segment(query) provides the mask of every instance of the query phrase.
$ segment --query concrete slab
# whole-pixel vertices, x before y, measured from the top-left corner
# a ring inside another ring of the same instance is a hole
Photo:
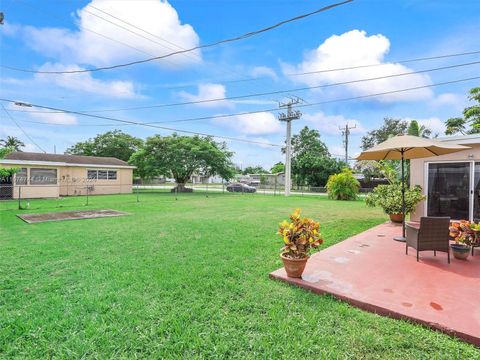
[[[101,218],[106,217],[114,217],[130,215],[129,213],[108,209],[98,209],[96,210],[66,211],[62,212],[35,213],[31,214],[17,214],[17,216],[23,220],[28,223],[37,223],[55,221],[73,220],[86,219]]]
[[[269,277],[296,285],[320,294],[329,294],[364,310],[399,319],[407,319],[460,338],[480,347],[480,249],[476,249],[474,256],[465,261],[455,259],[451,255],[451,264],[447,264],[447,254],[438,252],[436,257],[431,251],[420,252],[420,262],[416,262],[416,251],[410,247],[408,256],[405,252],[405,244],[393,240],[393,237],[401,234],[401,227],[390,223],[386,223],[375,227],[313,255],[308,262],[302,279],[288,278],[283,268],[271,273]]]

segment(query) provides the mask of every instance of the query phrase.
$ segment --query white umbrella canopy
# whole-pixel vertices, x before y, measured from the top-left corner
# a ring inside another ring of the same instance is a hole
[[[405,190],[404,167],[404,160],[437,156],[458,152],[464,150],[469,149],[470,147],[442,142],[437,140],[407,135],[397,135],[361,153],[355,160],[401,160],[402,194],[402,211],[403,215],[402,230],[402,236],[393,238],[398,241],[405,241],[405,219],[406,215],[405,206]]]
[[[469,149],[469,147],[440,141],[433,139],[429,139],[415,136],[405,135],[397,135],[367,150],[363,151],[360,155],[356,157],[356,160],[396,160],[409,159],[422,158],[443,155]]]

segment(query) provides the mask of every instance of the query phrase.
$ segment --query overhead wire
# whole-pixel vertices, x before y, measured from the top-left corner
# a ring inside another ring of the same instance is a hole
[[[142,106],[128,107],[110,109],[78,110],[79,111],[89,113],[116,112],[119,111],[140,110],[169,107],[189,105],[202,104],[214,102],[219,102],[244,99],[247,98],[264,96],[269,95],[280,94],[324,88],[365,82],[412,75],[425,73],[449,69],[462,67],[480,64],[480,61],[475,61],[473,62],[450,65],[446,66],[407,72],[368,78],[319,85],[267,92],[255,93],[219,98],[204,99],[200,100],[172,103],[159,104]],[[27,112],[32,112],[19,109],[14,111]]]
[[[155,124],[186,122],[225,118],[255,114],[267,112],[278,111],[278,108],[272,109],[267,109],[227,114],[190,118],[163,121],[141,122],[130,121],[106,116],[98,115],[72,110],[64,109],[41,105],[28,103],[21,103],[23,106],[34,107],[66,113],[74,114],[87,117],[125,123],[125,124],[154,127]],[[294,105],[294,108],[304,108],[333,103],[357,100],[411,91],[457,83],[480,79],[480,76],[476,76],[472,77],[459,79],[419,86],[382,92],[338,99],[334,99],[311,103]],[[20,104],[18,101],[10,99],[0,98],[1,101]],[[162,127],[157,128],[173,131],[188,132],[188,131]],[[113,126],[110,124],[96,124],[92,126]],[[212,136],[217,137],[216,135],[201,134],[205,136]],[[189,132],[193,133],[197,132]]]
[[[46,152],[42,147],[37,144],[35,140],[25,131],[15,119],[9,112],[3,104],[0,104],[2,108],[9,118],[21,131],[35,146],[43,152],[46,153]]]
[[[107,66],[85,69],[58,71],[46,71],[20,68],[3,65],[1,66],[11,70],[30,73],[53,74],[67,74],[80,73],[95,72],[120,68],[136,65],[166,58],[179,54],[186,53],[196,50],[201,49],[214,47],[223,44],[243,40],[272,30],[288,23],[294,22],[340,6],[351,2],[354,0],[344,0],[346,1],[339,2],[325,6],[317,10],[290,18],[269,26],[234,37],[217,41],[209,44],[199,45],[187,49],[175,51],[170,53],[145,59]]]

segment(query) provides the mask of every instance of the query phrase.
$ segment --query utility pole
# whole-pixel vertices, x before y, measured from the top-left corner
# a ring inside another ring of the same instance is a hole
[[[300,103],[301,99],[299,98],[290,98],[289,101],[283,103],[279,103],[279,108],[288,108],[286,113],[283,112],[279,113],[278,118],[281,121],[286,122],[286,145],[285,176],[285,196],[289,196],[291,188],[291,121],[300,119],[301,115],[302,115],[300,111],[296,110],[292,110],[292,106]]]
[[[349,126],[348,121],[345,125],[345,127],[341,127],[338,129],[342,131],[342,136],[344,136],[343,145],[344,143],[345,153],[345,161],[348,165],[349,156],[348,158],[348,147],[350,131],[351,129],[355,129],[356,127],[356,125],[352,126]]]

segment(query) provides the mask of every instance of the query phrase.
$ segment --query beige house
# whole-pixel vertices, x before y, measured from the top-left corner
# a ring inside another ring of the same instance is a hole
[[[112,194],[131,193],[134,167],[123,161],[112,157],[101,157],[21,152],[12,152],[0,161],[0,167],[9,168],[13,167],[21,169],[10,179],[3,181],[1,195],[2,199],[11,198],[15,199],[22,198],[53,198],[61,196],[82,195]]]
[[[411,218],[416,221],[422,216],[449,216],[454,219],[480,220],[480,134],[474,135],[440,138],[439,140],[472,147],[470,149],[451,154],[411,160],[410,165],[410,184],[422,186],[423,192],[427,197],[426,201],[420,203]]]

